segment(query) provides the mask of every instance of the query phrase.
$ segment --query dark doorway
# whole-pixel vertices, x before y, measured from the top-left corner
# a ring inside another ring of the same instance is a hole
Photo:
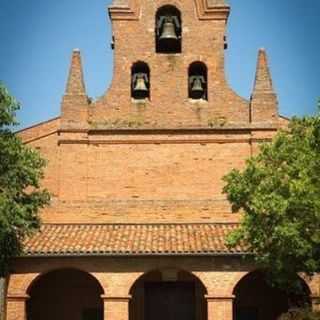
[[[103,305],[101,297],[103,290],[97,280],[89,274],[78,270],[67,269],[50,272],[40,277],[31,286],[28,291],[30,298],[27,303],[27,320],[90,320],[103,320]]]
[[[145,284],[145,320],[195,320],[195,288],[193,283],[183,282],[153,282]]]
[[[205,296],[207,293],[206,289],[202,283],[197,277],[190,273],[185,271],[177,271],[172,278],[171,272],[170,275],[157,270],[145,274],[138,279],[133,286],[130,291],[132,298],[129,307],[129,320],[207,320],[207,303]]]
[[[237,320],[257,320],[259,319],[258,314],[258,309],[254,307],[238,307],[235,311]]]

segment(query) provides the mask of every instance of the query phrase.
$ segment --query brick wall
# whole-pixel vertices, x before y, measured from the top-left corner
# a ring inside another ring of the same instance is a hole
[[[110,11],[115,40],[114,75],[111,86],[103,97],[91,103],[86,94],[79,49],[73,51],[65,95],[62,100],[62,117],[20,132],[25,142],[39,150],[48,161],[45,177],[43,184],[52,194],[52,205],[42,213],[45,222],[160,222],[238,221],[239,216],[231,214],[230,206],[222,192],[223,184],[222,177],[233,168],[242,168],[247,158],[258,151],[259,142],[269,139],[275,134],[277,127],[275,120],[277,107],[268,66],[265,52],[261,49],[258,59],[254,93],[251,104],[238,96],[226,83],[224,65],[224,38],[229,9],[223,1],[187,0],[176,0],[173,4],[181,10],[182,26],[182,52],[178,54],[155,54],[155,15],[158,8],[168,2],[163,0],[143,1],[114,1]],[[151,100],[142,102],[133,101],[130,96],[131,80],[131,65],[140,59],[149,64],[151,75]],[[192,101],[187,97],[188,67],[194,61],[202,61],[208,66],[208,101]]]
[[[48,160],[43,186],[49,189],[52,195],[52,205],[43,211],[43,222],[163,222],[238,221],[239,216],[233,214],[222,190],[224,184],[221,178],[233,168],[242,168],[247,158],[253,153],[258,152],[259,142],[272,137],[276,130],[255,130],[247,129],[231,130],[225,129],[201,131],[176,131],[172,130],[167,132],[130,131],[60,131],[58,119],[18,133],[26,143],[40,151],[44,158]]]

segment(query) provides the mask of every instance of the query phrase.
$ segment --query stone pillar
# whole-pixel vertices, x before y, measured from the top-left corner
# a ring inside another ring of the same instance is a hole
[[[205,297],[207,301],[208,313],[208,320],[233,320],[233,304],[234,296],[216,296],[206,295]]]
[[[312,308],[313,312],[314,311],[320,312],[320,297],[318,296],[311,296]]]
[[[7,298],[7,304],[6,308],[7,312],[6,320],[26,320],[26,302],[29,298],[29,296],[24,294],[20,295],[8,295]]]
[[[107,320],[128,320],[129,318],[129,304],[131,297],[130,295],[126,296],[119,297],[119,296],[114,297],[103,295],[102,298],[104,302],[104,319]],[[12,319],[7,319],[10,320]]]

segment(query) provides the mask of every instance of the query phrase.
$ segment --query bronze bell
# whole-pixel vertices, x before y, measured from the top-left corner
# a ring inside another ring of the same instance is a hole
[[[177,19],[175,18],[177,17],[167,16],[165,17],[161,17],[163,18],[163,22],[162,31],[159,40],[178,40],[178,37],[176,31],[176,27],[175,23]]]
[[[201,81],[199,77],[196,77],[192,85],[191,91],[195,93],[196,92],[203,92],[202,82]]]
[[[203,85],[205,82],[205,80],[203,76],[194,76],[190,77],[190,85],[191,97],[195,99],[200,99],[204,97],[205,91]]]
[[[137,73],[133,75],[132,83],[134,95],[135,97],[140,98],[146,97],[148,94],[148,85],[147,87],[148,79],[147,74],[143,73]]]

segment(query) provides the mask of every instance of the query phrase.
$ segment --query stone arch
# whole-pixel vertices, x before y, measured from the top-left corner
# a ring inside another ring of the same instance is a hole
[[[302,294],[289,295],[285,292],[272,286],[267,282],[265,274],[259,270],[255,270],[244,275],[236,284],[233,290],[234,299],[233,310],[235,320],[243,319],[276,320],[282,313],[287,312],[290,307],[297,306],[301,306],[306,304],[311,305],[310,295],[311,293],[307,284],[303,279],[299,277],[299,281],[301,281]]]
[[[62,265],[59,263],[53,263],[50,266],[47,264],[43,267],[40,268],[41,272],[37,270],[32,272],[26,273],[14,273],[10,274],[9,279],[7,294],[7,296],[22,296],[27,295],[28,290],[37,279],[52,271],[63,269],[74,269],[88,273],[99,282],[106,292],[106,283],[109,284],[109,279],[106,280],[104,274],[97,272],[90,272],[83,264],[83,266],[78,263],[70,263]]]
[[[192,319],[196,318],[200,320],[207,320],[207,303],[205,297],[207,293],[207,289],[201,280],[197,276],[190,272],[185,270],[173,268],[162,268],[146,272],[137,278],[131,287],[129,293],[131,297],[129,308],[129,320],[145,320],[159,318],[163,319],[168,317],[177,319],[181,318],[188,319],[188,315]]]
[[[27,291],[29,298],[26,305],[27,315],[27,320],[55,319],[58,318],[62,320],[72,319],[79,320],[89,318],[103,319],[103,302],[101,297],[105,292],[99,281],[90,273],[74,268],[62,268],[49,271],[37,276],[30,284]]]
[[[51,268],[46,270],[46,271],[36,274],[31,274],[34,275],[30,278],[31,277],[26,278],[24,282],[25,282],[24,289],[25,294],[29,294],[28,293],[33,285],[34,283],[47,274],[55,271],[64,270],[74,270],[88,274],[88,276],[92,277],[99,285],[103,291],[103,295],[105,292],[105,291],[102,284],[101,283],[100,279],[97,278],[95,274],[91,273],[84,269],[80,268],[73,267],[69,266],[71,267]]]

